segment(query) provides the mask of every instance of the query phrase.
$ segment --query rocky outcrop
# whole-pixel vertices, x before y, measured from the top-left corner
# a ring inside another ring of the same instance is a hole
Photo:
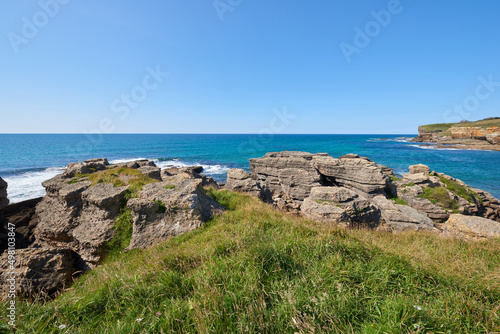
[[[34,231],[38,223],[38,218],[36,214],[36,205],[43,199],[41,198],[34,199],[12,204],[5,208],[0,215],[0,226],[2,231],[10,225],[15,227],[16,248],[21,249],[26,248],[33,244],[35,240]],[[0,232],[0,255],[7,247],[7,234],[4,232]]]
[[[11,205],[5,209],[0,218],[2,226],[8,223],[16,225],[16,242],[19,265],[17,271],[20,282],[19,293],[52,292],[70,283],[75,273],[85,271],[98,265],[107,254],[111,243],[116,236],[115,229],[118,219],[128,215],[133,218],[124,222],[130,224],[133,230],[132,239],[128,249],[149,247],[164,241],[169,237],[193,230],[223,208],[204,193],[201,187],[206,184],[219,187],[214,180],[201,174],[202,168],[197,167],[175,172],[173,170],[161,171],[152,161],[142,160],[110,165],[106,159],[92,159],[81,163],[69,164],[64,173],[44,182],[46,193],[44,198]],[[6,233],[1,236],[3,250]]]
[[[337,159],[327,156],[317,157],[314,162],[314,165],[318,171],[328,183],[346,187],[357,191],[361,191],[369,197],[379,194],[384,194],[390,180],[389,176],[393,170],[378,165],[369,159],[355,154],[348,154]]]
[[[77,270],[76,261],[73,253],[70,249],[48,248],[42,248],[22,249],[16,250],[16,262],[13,270],[9,267],[7,251],[0,258],[0,281],[5,282],[0,289],[3,290],[2,296],[7,296],[7,290],[13,277],[15,278],[16,292],[21,295],[26,295],[39,294],[50,295],[58,290],[67,286],[73,282],[74,275]]]
[[[305,152],[294,152],[286,151],[269,153],[262,158],[250,159],[251,178],[260,182],[268,188],[275,204],[282,209],[299,212],[303,202],[310,194],[312,188],[322,186],[341,186],[352,190],[365,197],[372,197],[386,192],[392,172],[389,168],[378,165],[367,158],[353,154],[349,154],[336,159],[325,153],[312,154]]]
[[[349,228],[376,228],[380,223],[381,214],[379,209],[373,205],[370,201],[351,190],[343,187],[315,187],[311,189],[310,196],[305,199],[301,207],[301,211],[302,215],[308,218],[326,222],[334,222],[341,226]]]
[[[473,216],[467,216],[453,213],[443,226],[443,230],[445,235],[457,237],[465,239],[473,239],[496,238],[500,238],[500,223],[492,220]]]
[[[450,127],[449,131],[453,139],[471,139],[486,140],[487,134],[500,134],[500,127],[496,126],[486,128],[478,127]]]
[[[172,167],[161,170],[160,180],[164,181],[168,181],[172,179],[180,178],[187,179],[202,179],[202,186],[207,187],[212,187],[218,190],[219,186],[218,183],[212,178],[201,174],[203,170],[203,166],[193,166],[191,167]]]
[[[486,134],[486,140],[491,144],[500,144],[500,131],[498,132]]]
[[[252,179],[250,174],[244,170],[240,169],[230,169],[227,174],[227,181],[225,187],[227,189],[233,191],[245,193],[258,198],[265,202],[269,202],[273,200],[270,192],[268,188],[261,181],[257,181]]]
[[[7,197],[7,184],[1,177],[0,179],[0,211],[4,208],[9,204],[9,201]]]
[[[309,196],[310,191],[314,187],[322,185],[320,172],[313,165],[313,159],[319,157],[327,157],[327,154],[313,154],[305,152],[298,152],[287,151],[283,152],[279,152],[267,153],[264,157],[249,160],[252,173],[252,178],[259,181],[266,185],[270,192],[274,201],[280,209],[298,211],[304,199]]]
[[[197,178],[189,179],[176,178],[165,182],[148,184],[138,193],[138,197],[130,200],[126,206],[132,210],[133,218],[133,231],[129,249],[150,247],[166,240],[170,237],[185,233],[195,229],[215,214],[224,210],[222,206],[215,202],[203,192],[202,185],[203,181]]]
[[[418,127],[418,137],[412,139],[413,142],[428,143],[438,144],[433,147],[440,147],[464,149],[485,150],[491,150],[500,151],[500,127],[498,126],[500,117],[494,117],[475,122],[462,122],[454,124],[434,124]]]
[[[356,222],[357,226],[363,226],[371,228],[378,226],[396,232],[407,230],[422,230],[437,231],[433,223],[443,223],[453,214],[458,212],[467,215],[474,215],[500,221],[500,203],[490,194],[478,189],[473,189],[461,181],[441,173],[432,172],[428,166],[421,164],[409,166],[410,172],[404,175],[402,179],[396,178],[391,169],[377,164],[369,159],[355,154],[348,154],[339,158],[335,158],[323,153],[291,152],[286,151],[269,153],[262,158],[250,159],[251,174],[239,169],[228,171],[227,189],[244,192],[262,199],[262,191],[269,191],[272,201],[278,208],[300,213],[308,218],[331,222],[335,221],[342,226],[350,227],[349,222]],[[362,214],[360,206],[366,207],[366,215]]]
[[[39,222],[35,231],[36,239],[43,243],[56,247],[70,248],[82,257],[86,264],[90,267],[97,265],[106,252],[105,245],[113,236],[113,230],[114,218],[118,215],[121,203],[127,191],[127,186],[115,187],[111,184],[101,183],[93,185],[89,180],[68,185],[66,177],[56,177],[43,183],[47,194],[37,208]]]
[[[383,227],[393,232],[400,232],[410,230],[420,230],[437,231],[432,220],[426,215],[407,205],[398,205],[387,199],[385,196],[381,195],[374,197],[372,203],[380,209],[382,217],[384,221]]]

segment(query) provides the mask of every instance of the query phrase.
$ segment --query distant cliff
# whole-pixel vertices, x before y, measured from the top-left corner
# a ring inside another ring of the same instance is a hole
[[[418,142],[432,143],[468,149],[500,150],[500,117],[493,117],[482,120],[473,122],[449,123],[444,123],[424,125],[418,128],[419,135],[411,141]]]

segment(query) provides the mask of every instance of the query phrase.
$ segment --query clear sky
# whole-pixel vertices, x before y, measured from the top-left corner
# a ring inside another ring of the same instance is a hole
[[[336,0],[301,1],[297,0],[156,0],[142,1],[120,0],[1,0],[0,8],[0,133],[71,133],[94,132],[127,133],[257,133],[270,130],[276,133],[415,133],[420,124],[500,116],[500,0],[433,1],[429,0],[382,0],[370,1]]]

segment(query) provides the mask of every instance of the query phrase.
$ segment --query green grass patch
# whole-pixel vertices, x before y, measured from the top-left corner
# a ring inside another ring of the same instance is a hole
[[[388,199],[392,201],[396,204],[401,205],[408,205],[408,203],[404,200],[396,196],[398,195],[391,193],[388,194]],[[407,192],[405,191],[407,190],[403,189],[403,193]]]
[[[141,191],[143,186],[147,184],[159,182],[159,181],[151,178],[141,173],[139,170],[125,167],[120,167],[116,168],[110,169],[88,175],[88,180],[92,182],[93,185],[100,183],[108,183],[112,184],[117,187],[122,186],[129,185],[127,197],[126,195],[127,200],[131,198],[137,197],[137,192]]]
[[[395,176],[392,176],[390,177],[392,181],[396,182],[397,181],[401,181],[402,179]]]
[[[168,210],[167,209],[164,203],[158,200],[155,200],[155,202],[158,206],[158,213],[164,213]]]
[[[174,185],[167,185],[162,188],[167,189],[178,190],[178,188]]]
[[[449,135],[449,131],[448,131],[450,127],[475,127],[486,128],[496,126],[500,126],[500,119],[495,119],[491,120],[484,120],[472,122],[462,123],[442,123],[423,125],[418,128],[425,132],[429,132],[442,131],[444,135]]]
[[[409,203],[404,200],[400,198],[397,197],[391,200],[396,204],[401,205],[409,205],[407,204]]]
[[[47,303],[18,301],[17,313],[23,319],[18,322],[18,332],[47,333],[334,333],[485,333],[500,331],[500,281],[497,276],[500,265],[500,240],[489,240],[475,243],[443,238],[431,233],[401,233],[397,235],[361,230],[340,230],[329,224],[321,224],[277,211],[272,207],[248,196],[223,190],[206,189],[207,193],[229,210],[215,217],[198,230],[173,238],[158,247],[125,253],[79,278],[73,288]],[[65,331],[57,329],[59,325],[67,325]],[[6,310],[7,303],[0,303],[0,307]],[[2,318],[0,328],[7,328]]]
[[[124,250],[129,246],[132,235],[133,225],[133,220],[132,209],[124,208],[119,216],[115,219],[115,223],[113,228],[114,232],[114,237],[106,244],[107,254],[106,259],[107,261],[116,259],[122,252]]]
[[[461,185],[456,181],[453,181],[448,179],[441,176],[439,176],[440,181],[445,184],[448,189],[457,195],[463,198],[469,202],[470,203],[475,204],[477,200],[478,201],[480,200],[478,196],[471,190]]]
[[[428,187],[423,187],[423,193],[419,195],[419,197],[427,199],[434,204],[437,204],[443,208],[453,210],[457,210],[459,206],[457,200],[451,199],[449,195],[447,190],[443,187],[432,188]]]

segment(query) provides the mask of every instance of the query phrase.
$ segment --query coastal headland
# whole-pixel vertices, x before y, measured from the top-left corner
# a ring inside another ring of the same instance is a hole
[[[419,136],[411,140],[413,142],[425,143],[436,147],[443,148],[482,150],[500,151],[500,117],[491,117],[479,121],[471,122],[466,121],[458,123],[441,123],[419,126],[418,130]]]

